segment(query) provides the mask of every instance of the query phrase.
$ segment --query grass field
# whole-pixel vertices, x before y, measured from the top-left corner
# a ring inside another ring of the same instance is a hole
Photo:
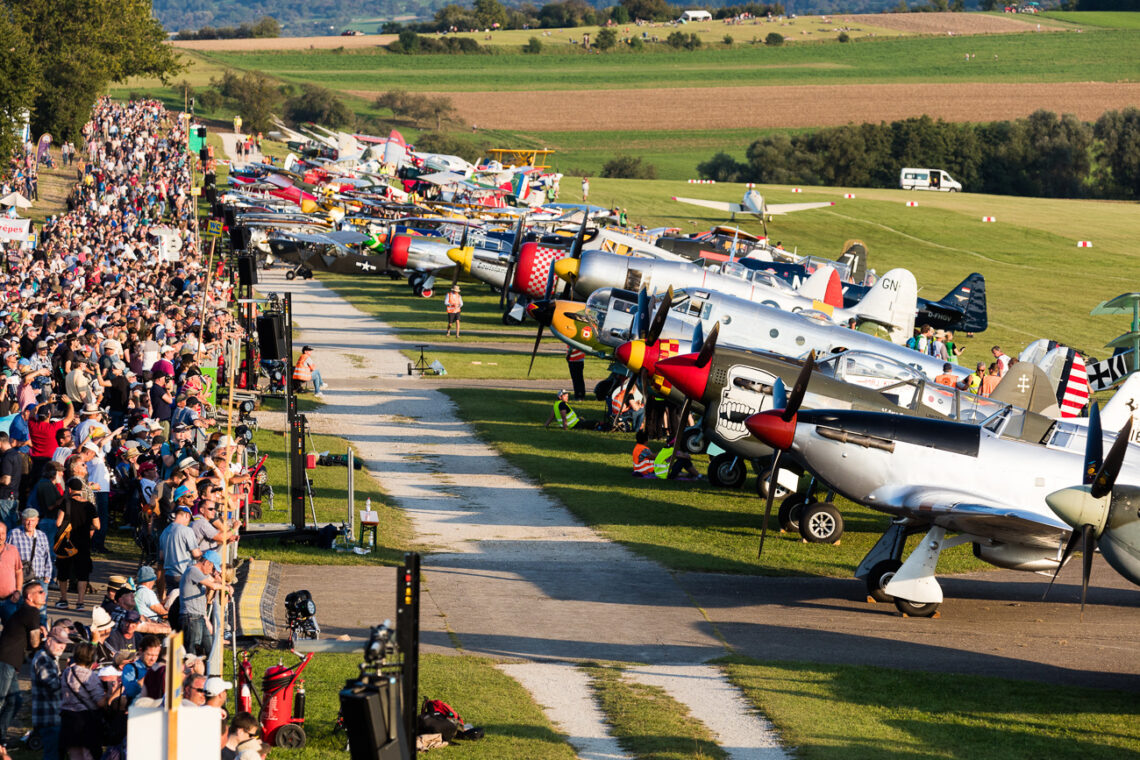
[[[727,658],[721,662],[729,677],[777,726],[783,739],[804,760],[882,760],[886,758],[986,758],[990,760],[1027,760],[1039,758],[1099,758],[1115,760],[1140,754],[1140,733],[1134,694],[1056,687],[1033,683],[972,676],[919,673],[881,668],[758,662],[742,658]]]
[[[913,82],[984,82],[1133,81],[1140,78],[1140,61],[1131,53],[1140,41],[1140,33],[1129,29],[1071,34],[1044,34],[862,40],[849,44],[819,44],[777,47],[747,45],[692,51],[613,52],[602,55],[554,52],[535,56],[512,53],[493,55],[393,55],[377,49],[293,51],[270,53],[225,52],[198,54],[214,65],[244,70],[264,70],[286,81],[311,81],[341,90],[381,91],[395,87],[432,91],[484,91],[664,87],[683,87]],[[968,52],[976,57],[969,65],[962,61]]]
[[[1049,11],[1039,14],[1045,18],[1064,22],[1068,24],[1080,26],[1113,29],[1140,29],[1140,15],[1133,12],[1085,11]]]

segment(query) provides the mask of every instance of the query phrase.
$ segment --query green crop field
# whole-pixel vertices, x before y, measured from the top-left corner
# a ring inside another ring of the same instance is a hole
[[[393,88],[435,91],[527,90],[917,82],[997,82],[1134,81],[1140,78],[1140,60],[1133,52],[1140,47],[1140,32],[1129,30],[1091,32],[861,40],[849,44],[825,43],[776,47],[741,45],[726,49],[619,51],[596,55],[558,52],[536,55],[509,53],[474,55],[394,55],[380,49],[194,53],[216,66],[264,71],[287,81],[319,83],[339,90],[382,91]],[[961,63],[966,52],[976,56],[977,62],[969,66]]]
[[[1050,11],[1040,14],[1044,18],[1060,21],[1081,27],[1093,27],[1113,29],[1140,29],[1140,14],[1133,12],[1084,11]]]

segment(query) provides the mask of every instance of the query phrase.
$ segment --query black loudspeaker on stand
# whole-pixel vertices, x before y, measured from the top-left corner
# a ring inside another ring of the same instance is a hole
[[[291,358],[288,354],[283,316],[279,314],[268,314],[257,317],[257,330],[261,354],[261,358],[267,360],[283,360],[290,363]]]
[[[258,284],[257,270],[253,256],[244,255],[237,257],[237,267],[239,284],[243,287],[250,286]]]

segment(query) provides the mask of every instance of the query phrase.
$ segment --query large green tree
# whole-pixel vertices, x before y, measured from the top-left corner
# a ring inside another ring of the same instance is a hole
[[[1095,124],[1094,131],[1096,139],[1100,141],[1097,151],[1099,157],[1109,170],[1112,184],[1116,185],[1115,191],[1123,195],[1140,198],[1140,109],[1128,108],[1122,111],[1109,111],[1102,115]]]
[[[0,7],[22,30],[27,39],[30,58],[39,69],[40,83],[34,102],[32,125],[35,132],[50,131],[60,139],[75,139],[89,115],[92,104],[110,84],[138,75],[166,78],[182,69],[173,50],[165,43],[165,32],[152,15],[150,0],[0,0]]]
[[[17,146],[25,112],[30,112],[33,104],[38,76],[38,67],[30,54],[29,41],[20,27],[14,24],[6,12],[0,12],[0,156],[9,156]]]

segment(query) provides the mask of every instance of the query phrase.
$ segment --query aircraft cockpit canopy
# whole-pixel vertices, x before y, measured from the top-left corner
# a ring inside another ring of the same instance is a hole
[[[892,359],[867,351],[846,351],[822,359],[817,362],[817,371],[830,377],[866,387],[880,389],[899,382],[914,381],[923,381],[924,375],[916,369]]]

